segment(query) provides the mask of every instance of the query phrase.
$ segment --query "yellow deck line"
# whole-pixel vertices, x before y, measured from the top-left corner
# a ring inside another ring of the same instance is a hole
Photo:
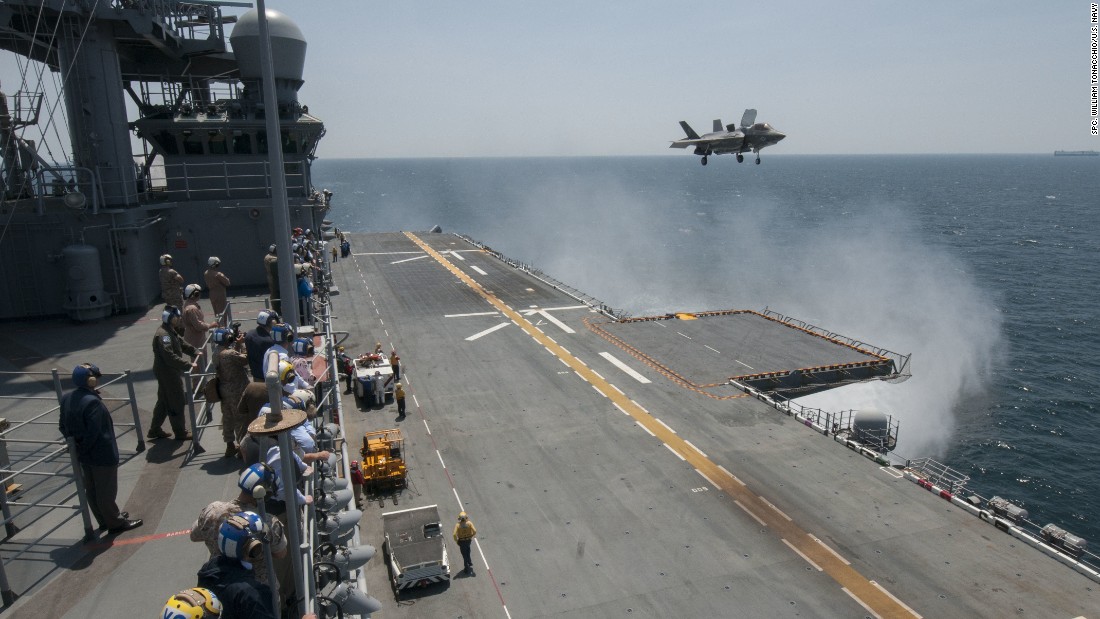
[[[835,580],[847,593],[883,618],[903,618],[920,617],[915,612],[873,584],[831,549],[814,541],[816,538],[793,522],[787,520],[772,509],[766,508],[769,504],[746,487],[737,483],[728,475],[719,474],[725,470],[698,451],[626,396],[621,394],[564,348],[549,338],[523,317],[412,233],[406,231],[405,235],[429,255],[520,327],[533,339],[575,371],[579,376],[601,391],[624,412],[707,478],[716,481],[715,485],[757,518],[789,545]]]

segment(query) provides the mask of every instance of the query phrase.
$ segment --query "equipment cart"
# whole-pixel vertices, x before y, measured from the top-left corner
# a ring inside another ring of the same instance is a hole
[[[407,486],[407,471],[404,459],[403,437],[399,429],[394,429],[365,432],[363,438],[363,446],[361,450],[360,469],[363,480],[363,491],[368,500],[378,500],[383,507],[387,496],[391,496],[396,506],[399,493]]]
[[[382,385],[383,397],[384,402],[392,402],[395,385],[392,368],[387,362],[381,362],[377,365],[370,361],[364,362],[359,359],[354,359],[355,373],[354,395],[365,403],[369,404],[373,402],[375,386],[375,374],[379,374]]]
[[[437,505],[432,505],[382,514],[384,536],[383,551],[389,569],[395,597],[399,597],[402,590],[450,580],[449,560]]]

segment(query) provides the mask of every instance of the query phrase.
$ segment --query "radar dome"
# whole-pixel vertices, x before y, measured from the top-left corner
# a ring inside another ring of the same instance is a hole
[[[266,14],[271,42],[272,60],[276,80],[289,80],[295,91],[302,83],[304,65],[307,42],[301,30],[290,18],[275,10],[267,9]],[[262,75],[259,50],[259,30],[258,13],[254,8],[240,16],[230,37],[233,50],[239,65],[241,78],[245,80],[260,79]]]

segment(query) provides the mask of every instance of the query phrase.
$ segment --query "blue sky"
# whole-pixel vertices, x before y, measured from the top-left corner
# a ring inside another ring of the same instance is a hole
[[[344,0],[268,0],[268,6],[296,20],[310,42],[301,99],[329,128],[318,154],[323,157],[635,155],[677,154],[667,144],[683,136],[677,122],[685,119],[700,131],[708,130],[714,117],[734,123],[747,106],[790,137],[767,154],[968,153],[1049,152],[1056,149],[1100,148],[1100,138],[1089,135],[1089,2],[866,2],[768,3],[557,0],[553,2],[422,0],[411,2]],[[5,52],[3,74],[13,64]]]
[[[363,2],[271,0],[268,5],[295,19],[310,41],[302,100],[330,126],[320,155],[334,157],[667,154],[669,141],[681,137],[678,120],[707,131],[713,118],[736,121],[747,106],[790,136],[772,153],[1009,153],[1100,147],[1100,139],[1089,135],[1089,3],[1078,0],[1040,4],[1017,2],[871,2],[769,3],[558,0],[554,2],[478,1]]]

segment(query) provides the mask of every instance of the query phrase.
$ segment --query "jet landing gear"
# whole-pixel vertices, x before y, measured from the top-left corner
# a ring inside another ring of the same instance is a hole
[[[758,154],[755,160],[755,164],[759,165],[761,162],[761,160]]]
[[[737,153],[736,155],[736,159],[738,163],[743,163],[744,159],[743,155],[741,153]]]
[[[707,155],[703,155],[700,161],[701,161],[701,165],[706,166],[708,162],[708,157]]]

